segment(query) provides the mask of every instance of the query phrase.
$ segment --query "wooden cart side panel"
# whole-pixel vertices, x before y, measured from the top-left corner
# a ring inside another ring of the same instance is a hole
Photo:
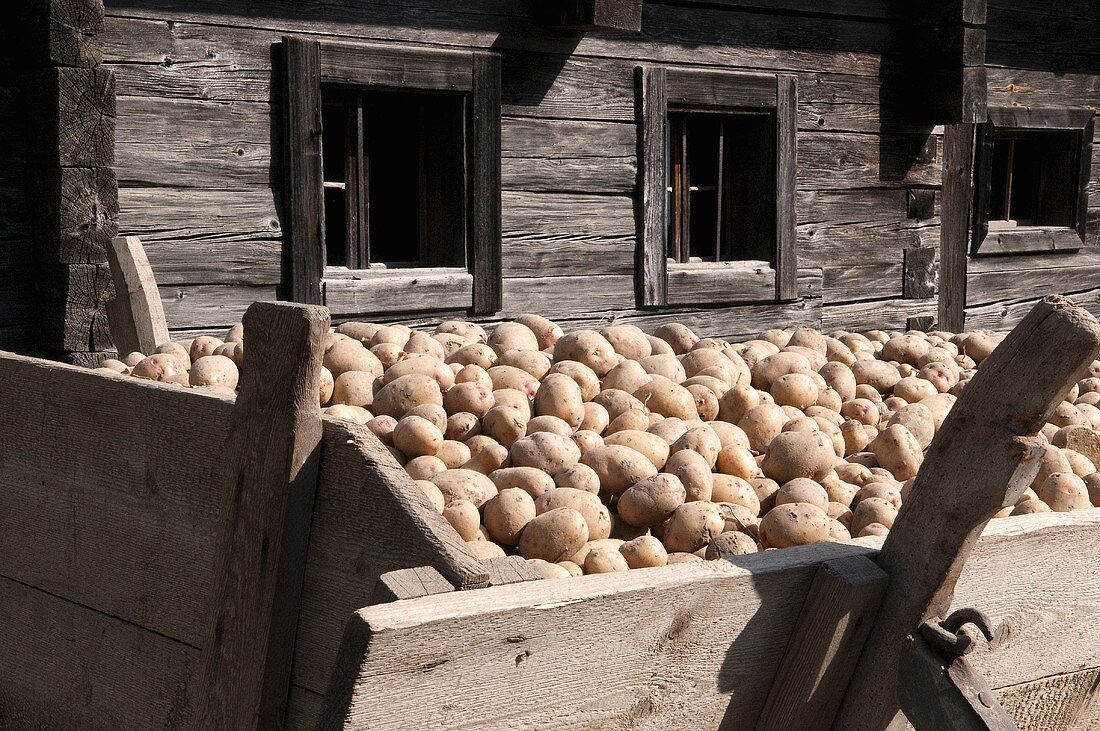
[[[755,723],[818,562],[851,552],[870,552],[880,542],[863,539],[854,545],[824,544],[717,562],[491,588],[471,594],[450,594],[362,609],[351,621],[326,703],[325,728],[472,728],[643,729],[745,727]],[[995,521],[987,528],[959,582],[955,606],[972,605],[987,611],[1001,627],[993,647],[976,652],[972,661],[996,687],[1100,665],[1100,646],[1081,638],[1093,636],[1100,619],[1100,509]]]
[[[322,445],[322,458],[303,591],[294,669],[294,684],[318,693],[324,693],[348,616],[370,602],[377,581],[384,572],[430,565],[457,588],[474,588],[488,584],[486,569],[372,433],[364,426],[345,421],[327,420]]]

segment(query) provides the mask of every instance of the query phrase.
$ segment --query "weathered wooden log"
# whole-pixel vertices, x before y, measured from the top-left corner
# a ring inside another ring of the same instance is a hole
[[[120,237],[111,241],[107,252],[115,294],[114,298],[107,303],[107,311],[112,341],[121,356],[135,351],[149,355],[160,345],[169,341],[170,337],[157,284],[141,243],[137,237]]]
[[[903,506],[876,562],[892,579],[833,728],[878,731],[887,727],[898,711],[896,696],[898,662],[907,637],[926,618],[943,614],[949,608],[960,572],[985,525],[1003,505],[1012,504],[1035,476],[1043,444],[1033,437],[1072,385],[1084,375],[1100,350],[1100,322],[1062,297],[1054,296],[1043,299],[984,362],[951,412],[930,447],[911,494]]]
[[[228,439],[222,557],[215,569],[214,611],[202,647],[202,663],[189,688],[189,716],[183,722],[195,728],[280,728],[285,713],[318,468],[322,429],[317,397],[324,338],[329,322],[328,312],[322,307],[276,303],[254,303],[243,320],[250,339]]]

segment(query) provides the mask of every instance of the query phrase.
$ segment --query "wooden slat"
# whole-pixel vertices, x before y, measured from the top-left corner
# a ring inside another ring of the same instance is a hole
[[[1019,127],[1028,128],[1081,130],[1094,117],[1091,110],[1068,108],[1044,108],[991,106],[988,110],[989,119],[998,127]]]
[[[504,190],[625,194],[634,192],[637,170],[636,156],[637,148],[635,126],[622,123],[540,119],[523,117],[505,117],[502,121],[502,185]]]
[[[722,108],[737,107],[765,109],[775,108],[777,103],[777,93],[774,75],[768,74],[751,74],[682,68],[667,68],[666,73],[667,103],[671,107],[703,108],[714,107]]]
[[[938,319],[941,327],[953,331],[961,330],[964,324],[966,297],[966,270],[970,239],[970,185],[973,168],[975,126],[970,124],[946,125],[944,139],[944,166],[941,213],[942,221],[940,233],[940,269]]]
[[[455,591],[455,587],[449,582],[432,566],[398,569],[381,575],[372,595],[371,604],[383,603],[414,598]]]
[[[279,298],[276,286],[230,285],[169,285],[160,287],[161,298],[170,329],[181,328],[227,328],[240,321],[249,305],[257,301],[273,301]]]
[[[320,45],[320,79],[322,83],[335,83],[354,86],[435,91],[469,91],[473,89],[472,59],[470,52],[394,45],[332,43],[326,41]]]
[[[1078,168],[1077,172],[1076,197],[1074,204],[1074,227],[1079,238],[1083,243],[1088,237],[1088,210],[1090,190],[1090,185],[1092,178],[1094,149],[1100,152],[1100,146],[1094,146],[1093,139],[1096,130],[1095,115],[1088,119],[1082,131],[1080,145],[1077,162]]]
[[[674,305],[766,301],[775,299],[777,271],[765,262],[760,262],[755,266],[746,266],[748,262],[717,263],[700,266],[668,264],[668,303]]]
[[[214,569],[213,613],[204,636],[201,668],[192,679],[188,697],[196,727],[269,728],[281,726],[286,710],[319,463],[322,429],[317,399],[324,339],[329,325],[328,311],[317,306],[256,303],[245,313],[244,324],[250,338],[226,447],[222,528],[219,538],[219,554]]]
[[[324,235],[325,227],[322,185],[323,177],[321,154],[320,47],[317,42],[288,37],[283,39],[284,65],[284,105],[286,197],[285,206],[289,220],[285,232],[290,253],[290,294],[293,301],[317,305],[322,301],[321,280],[324,264]]]
[[[862,539],[854,545],[823,544],[719,561],[551,582],[533,582],[374,607],[357,613],[346,632],[340,679],[349,695],[330,694],[329,709],[339,708],[338,721],[325,728],[492,728],[619,729],[627,718],[637,728],[746,728],[756,721],[818,564],[828,559],[871,551],[882,539]],[[988,610],[998,622],[1011,621],[1012,639],[972,659],[996,686],[1096,664],[1100,647],[1078,641],[1096,619],[1100,581],[1095,580],[1099,547],[1092,533],[1100,523],[1100,510],[999,520],[989,525],[961,579],[956,599]],[[475,675],[479,680],[456,696],[453,683]],[[1050,563],[1050,551],[1067,552],[1068,565]],[[547,698],[545,686],[555,682],[561,698]],[[1075,607],[1069,614],[1053,609],[1056,594],[1059,607]],[[1045,645],[1059,650],[1044,654]]]
[[[468,589],[487,585],[488,576],[483,565],[471,554],[460,537],[367,428],[345,421],[326,421],[310,545],[303,587],[293,670],[296,684],[316,693],[323,693],[336,658],[343,627],[351,613],[372,600],[379,577],[386,572],[412,567],[431,566],[452,586]],[[363,525],[374,526],[370,534],[364,532]]]
[[[636,71],[637,97],[639,214],[637,218],[637,253],[635,259],[635,294],[639,307],[663,306],[668,303],[666,260],[666,197],[665,142],[667,134],[667,109],[668,99],[667,70],[661,67],[638,67]]]
[[[798,100],[796,77],[789,75],[781,75],[777,77],[776,136],[776,270],[776,296],[780,301],[795,299],[797,295],[798,242],[795,232],[795,190],[798,165],[795,115]]]
[[[140,241],[137,237],[120,237],[113,239],[107,250],[115,294],[114,299],[107,305],[112,341],[120,354],[135,352],[150,354],[158,346],[168,342],[170,338],[163,308],[155,277]]]
[[[542,578],[526,561],[522,556],[507,556],[485,559],[483,563],[489,574],[489,586],[498,586],[529,581],[536,581]]]
[[[544,11],[550,24],[556,25],[575,30],[599,30],[636,32],[640,30],[642,17],[642,0],[568,0],[560,2],[554,2]]]
[[[1080,292],[1100,285],[1100,261],[1096,256],[1081,252],[1072,255],[1054,254],[1043,256],[1035,255],[1038,260],[1034,266],[1028,267],[1030,257],[999,257],[988,264],[984,258],[975,257],[967,277],[967,307],[999,302],[1010,302],[1034,299],[1045,294]]]
[[[814,576],[761,714],[756,723],[756,730],[773,729],[785,731],[811,730],[829,727],[841,701],[851,673],[858,659],[889,578],[873,561],[860,555],[821,563]]]
[[[1012,229],[990,230],[979,243],[978,255],[990,255],[1020,253],[1049,253],[1057,251],[1074,252],[1085,246],[1083,239],[1074,228],[1064,227],[1029,227]]]
[[[1097,689],[1100,684],[1100,668],[1091,668],[1084,670],[1052,676],[1027,683],[996,689],[993,693],[1022,731],[1087,731],[1100,722],[1100,708],[1097,704]]]
[[[478,50],[473,57],[473,71],[471,153],[471,188],[472,216],[469,252],[470,264],[474,279],[472,313],[485,315],[501,309],[501,235],[502,229],[501,206],[501,60],[499,54]]]
[[[937,249],[929,247],[919,247],[904,249],[903,297],[922,299],[935,296],[937,274],[936,263]]]
[[[984,525],[1003,505],[1014,501],[1038,471],[1037,457],[1042,454],[1042,444],[1033,435],[1045,423],[1070,386],[1082,377],[1100,350],[1100,322],[1062,298],[1049,297],[1041,301],[985,362],[952,410],[928,450],[927,458],[876,561],[892,578],[834,727],[841,729],[886,726],[897,713],[897,668],[905,637],[930,616],[946,616],[959,575]],[[940,488],[947,483],[953,486],[948,496]]]
[[[904,329],[906,321],[911,317],[934,315],[937,309],[937,300],[933,298],[922,300],[894,298],[896,299],[876,299],[838,304],[826,303],[822,311],[821,330],[826,331],[841,329],[860,331],[871,329]]]
[[[334,313],[340,315],[407,312],[453,309],[466,309],[471,306],[475,284],[474,276],[463,268],[433,268],[406,270],[369,270],[351,273],[347,276],[334,276],[334,269],[329,269],[323,282],[324,303]]]

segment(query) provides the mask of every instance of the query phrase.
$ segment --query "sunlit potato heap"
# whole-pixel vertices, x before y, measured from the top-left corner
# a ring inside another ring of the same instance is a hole
[[[833,332],[829,337],[811,329],[771,330],[743,343],[699,337],[682,324],[661,325],[651,336],[632,324],[571,332],[540,316],[526,315],[488,330],[464,320],[444,322],[431,333],[361,322],[342,323],[326,340],[319,400],[328,415],[367,425],[478,558],[520,554],[545,579],[714,559],[817,542],[887,534],[928,449],[958,395],[1001,338],[992,332],[946,333]],[[1048,446],[1035,481],[997,517],[1100,507],[1100,475],[1091,459],[1068,446],[1100,444],[1100,360],[1060,403],[1040,434]],[[222,339],[205,336],[105,362],[100,369],[233,395],[243,358],[245,333],[239,324]]]

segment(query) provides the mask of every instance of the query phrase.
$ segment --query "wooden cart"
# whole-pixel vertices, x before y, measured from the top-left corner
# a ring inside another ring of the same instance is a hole
[[[939,438],[884,549],[880,538],[820,544],[718,561],[552,581],[527,581],[522,561],[479,562],[365,427],[319,417],[313,395],[326,314],[320,308],[258,304],[250,311],[248,361],[237,401],[7,354],[0,356],[0,678],[0,726],[15,728],[334,727],[384,729],[590,729],[827,728],[839,708],[835,728],[878,727],[890,716],[898,645],[920,620],[951,606],[976,606],[992,616],[995,639],[971,657],[1021,729],[1088,729],[1100,726],[1100,509],[986,521],[1029,470],[1027,441],[1011,433],[1030,434],[1100,349],[1100,326],[1062,301],[1041,304],[987,363],[943,429],[966,429],[967,438]]]

